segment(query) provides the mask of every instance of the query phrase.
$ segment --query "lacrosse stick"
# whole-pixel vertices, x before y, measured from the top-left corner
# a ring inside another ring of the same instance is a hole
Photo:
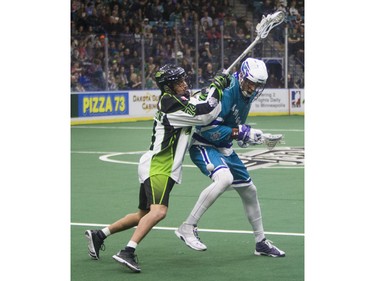
[[[273,134],[263,134],[262,137],[262,142],[267,146],[268,150],[272,150],[277,144],[282,143],[283,143],[282,138],[283,140],[283,135],[281,134],[271,135]]]
[[[262,136],[260,140],[258,141],[250,140],[249,142],[237,141],[238,145],[242,148],[246,148],[250,146],[251,145],[258,145],[265,144],[268,149],[268,150],[272,150],[276,145],[280,143],[285,143],[281,140],[283,139],[283,135],[281,134],[277,134],[273,135],[268,133],[264,134],[262,134]]]
[[[225,74],[229,74],[231,69],[242,59],[249,53],[258,42],[266,38],[271,29],[280,24],[284,21],[285,17],[285,14],[281,11],[277,11],[276,13],[270,14],[266,16],[263,15],[261,22],[257,24],[256,29],[256,31],[257,35],[255,39],[245,50],[227,69],[222,72]]]

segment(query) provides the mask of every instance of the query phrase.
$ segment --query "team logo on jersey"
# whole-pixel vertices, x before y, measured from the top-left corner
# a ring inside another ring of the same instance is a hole
[[[292,148],[285,147],[281,148],[275,148],[272,150],[256,150],[244,153],[238,153],[238,155],[241,160],[247,168],[248,170],[252,170],[260,168],[268,167],[274,165],[299,166],[304,166],[304,148]]]
[[[213,132],[215,133],[211,133],[210,136],[210,140],[215,141],[219,139],[220,139],[221,135],[221,133],[219,132]]]

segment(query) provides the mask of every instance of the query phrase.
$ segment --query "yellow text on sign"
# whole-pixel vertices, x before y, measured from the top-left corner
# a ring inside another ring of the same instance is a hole
[[[92,97],[84,97],[83,100],[83,113],[103,113],[112,112],[113,110],[113,104],[112,100],[110,96],[96,96]],[[123,96],[115,96],[114,99],[115,107],[115,111],[124,111],[126,107],[125,104],[125,97]]]

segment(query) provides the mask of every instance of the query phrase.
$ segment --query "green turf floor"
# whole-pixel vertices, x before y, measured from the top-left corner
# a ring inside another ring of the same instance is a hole
[[[131,278],[135,280],[265,280],[300,281],[304,280],[304,166],[286,166],[278,165],[249,171],[258,189],[258,194],[262,209],[263,221],[267,237],[286,252],[286,257],[278,259],[253,256],[255,244],[250,225],[245,217],[240,199],[235,191],[225,192],[206,213],[199,223],[200,236],[208,247],[207,252],[197,252],[186,247],[175,235],[173,231],[188,215],[202,189],[209,184],[210,180],[201,174],[198,169],[193,167],[188,155],[185,159],[182,185],[176,185],[172,191],[168,216],[157,226],[163,229],[153,229],[137,248],[137,252],[142,270],[142,274],[134,274],[117,264],[111,257],[127,243],[132,233],[131,230],[113,235],[106,240],[106,250],[101,252],[101,261],[91,261],[87,254],[87,244],[83,233],[87,229],[100,228],[137,209],[139,187],[136,164],[142,152],[149,147],[152,121],[137,122],[78,126],[72,126],[71,133],[71,280],[83,281],[110,280],[127,280]],[[284,134],[284,143],[280,148],[295,147],[304,148],[304,116],[274,117],[251,117],[248,121],[255,127],[267,132]],[[237,153],[245,153],[255,149],[237,149]],[[225,233],[214,230],[229,231]]]

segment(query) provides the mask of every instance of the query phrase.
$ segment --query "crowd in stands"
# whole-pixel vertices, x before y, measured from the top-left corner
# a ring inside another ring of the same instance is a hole
[[[176,63],[184,67],[190,78],[193,87],[198,83],[198,87],[206,86],[221,67],[221,28],[223,28],[223,37],[225,44],[224,68],[228,66],[250,43],[253,39],[254,29],[253,23],[248,19],[239,18],[232,12],[234,0],[215,0],[209,1],[199,0],[72,0],[71,5],[71,88],[73,92],[107,90],[153,89],[157,88],[153,77],[158,68],[167,63]],[[249,3],[248,8],[254,13],[254,19],[257,23],[261,15],[284,8],[293,19],[290,22],[291,30],[295,30],[297,35],[290,36],[299,41],[294,45],[293,54],[298,54],[299,58],[303,60],[303,45],[301,37],[303,33],[303,24],[296,23],[303,18],[303,1],[292,0],[289,5],[282,6],[283,0],[269,0],[257,1],[243,1]],[[195,51],[196,37],[197,28],[199,48]],[[196,73],[196,55],[198,55],[198,73]],[[108,41],[108,54],[103,46]],[[105,59],[107,55],[109,59],[107,64]],[[105,74],[108,69],[108,78]]]

